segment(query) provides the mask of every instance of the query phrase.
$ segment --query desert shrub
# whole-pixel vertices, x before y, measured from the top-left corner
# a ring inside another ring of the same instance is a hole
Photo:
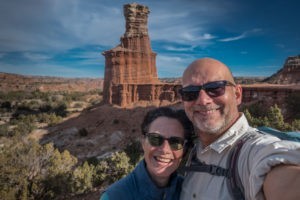
[[[79,135],[82,137],[84,137],[88,135],[88,132],[86,128],[83,128],[79,129]]]
[[[136,140],[131,140],[131,142],[125,147],[124,151],[128,156],[130,160],[130,164],[134,166],[140,161],[143,155],[143,151],[141,146],[140,141]]]
[[[38,122],[42,123],[46,123],[50,126],[52,126],[61,122],[63,118],[59,116],[58,116],[54,113],[46,114],[48,113],[41,113],[37,115],[38,121]]]
[[[67,152],[66,150],[61,153],[56,149],[54,149],[52,144],[47,144],[49,145],[45,147],[46,151],[45,152],[51,153],[51,155],[48,160],[47,174],[46,175],[42,183],[43,183],[42,188],[44,188],[44,192],[43,193],[44,197],[43,198],[47,197],[47,199],[55,196],[68,194],[72,192],[73,184],[71,180],[72,178],[72,171],[75,166],[77,162],[77,159],[70,154],[68,150]]]
[[[111,156],[100,161],[99,164],[95,167],[94,178],[94,183],[95,185],[99,185],[105,182],[105,183],[110,184],[120,179],[125,176],[130,172],[133,170],[134,166],[129,163],[130,159],[125,152],[116,152],[111,155]]]
[[[92,98],[94,99],[90,99],[89,103],[92,105],[95,105],[101,102],[102,100],[102,98],[96,99]]]
[[[39,110],[39,109],[41,105],[41,104],[39,101],[35,100],[31,100],[29,101],[23,102],[23,106],[27,108],[29,110],[33,110],[35,111]]]
[[[9,125],[7,124],[4,124],[0,125],[0,137],[5,136],[5,137],[9,136]]]
[[[93,156],[91,157],[90,157],[86,160],[88,163],[88,164],[96,166],[98,165],[99,161],[97,158],[98,157]]]
[[[1,108],[3,108],[7,110],[11,110],[12,106],[11,102],[9,101],[3,101],[5,102],[1,102]]]
[[[74,101],[79,101],[83,100],[83,96],[87,93],[79,92],[68,92],[70,93],[66,93],[64,94],[65,100],[69,102]]]
[[[53,144],[40,145],[35,141],[22,138],[12,138],[4,143],[5,147],[1,148],[0,161],[0,191],[1,197],[9,197],[9,199],[52,199],[60,195],[70,193],[72,186],[70,181],[73,169],[78,160],[67,151],[61,153],[53,147]]]
[[[50,112],[53,108],[51,104],[47,103],[46,103],[40,106],[40,112]]]
[[[285,122],[280,108],[275,104],[275,105],[270,107],[270,109],[268,109],[265,115],[265,116],[255,117],[247,110],[248,109],[244,110],[245,115],[248,120],[250,125],[254,127],[263,126],[268,126],[277,129],[281,131],[288,131],[299,130],[299,120],[295,120],[290,124]]]
[[[300,119],[297,119],[293,121],[291,127],[292,125],[292,130],[299,131],[300,131]]]
[[[55,110],[53,110],[55,114],[62,117],[66,117],[67,115],[67,105],[65,103],[61,103],[63,104],[59,104],[56,108],[53,109]]]
[[[94,166],[93,165],[89,165],[87,162],[83,162],[85,163],[81,166],[77,167],[74,171],[72,175],[71,182],[72,180],[72,192],[76,194],[80,194],[88,191],[92,189],[93,185],[94,170]]]
[[[85,105],[82,103],[76,102],[78,103],[75,103],[73,107],[76,108],[81,108]]]
[[[257,118],[263,117],[266,116],[267,112],[265,108],[266,107],[263,102],[259,101],[261,102],[257,102],[248,106],[244,106],[240,109],[243,110],[241,111],[248,110],[249,113],[251,113],[252,117]]]
[[[17,121],[17,122],[13,128],[8,132],[9,136],[24,136],[28,134],[34,130],[35,128],[36,130],[36,126],[32,123],[25,121]]]

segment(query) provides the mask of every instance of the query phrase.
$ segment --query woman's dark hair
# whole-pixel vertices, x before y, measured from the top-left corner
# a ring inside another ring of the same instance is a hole
[[[165,117],[174,119],[178,120],[183,127],[184,129],[184,136],[186,140],[187,138],[188,143],[190,143],[194,134],[193,124],[191,122],[186,115],[184,110],[182,109],[176,109],[178,110],[173,109],[170,107],[158,107],[158,108],[148,111],[148,112],[145,116],[141,125],[142,134],[145,135],[149,130],[149,128],[152,122],[158,118],[161,117]]]

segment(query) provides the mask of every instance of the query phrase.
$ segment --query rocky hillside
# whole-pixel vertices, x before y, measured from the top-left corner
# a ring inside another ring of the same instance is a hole
[[[90,108],[80,113],[75,114],[64,121],[64,122],[52,127],[35,130],[31,136],[41,140],[42,143],[53,142],[57,148],[62,150],[67,149],[80,160],[84,160],[90,157],[102,157],[109,152],[119,150],[117,149],[122,149],[131,142],[136,140],[141,134],[140,126],[143,118],[147,111],[155,107],[160,106],[169,105],[169,102],[153,102],[150,104],[147,102],[140,102],[131,108],[121,108],[116,106],[104,105],[96,105],[92,108]],[[177,108],[181,108],[182,105],[180,103],[171,105]]]
[[[287,58],[283,67],[278,72],[274,74],[270,77],[265,80],[265,82],[271,83],[274,84],[295,84],[300,85],[300,55],[296,56],[291,56]]]
[[[0,91],[6,92],[7,91],[36,91],[36,90],[44,92],[47,91],[72,91],[85,92],[103,88],[103,79],[81,78],[64,78],[58,77],[36,76],[27,76],[15,74],[3,73],[0,72]]]

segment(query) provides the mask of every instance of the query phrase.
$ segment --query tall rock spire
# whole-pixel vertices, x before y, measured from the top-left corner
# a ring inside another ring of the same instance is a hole
[[[156,68],[156,53],[153,52],[151,48],[147,25],[149,10],[147,6],[142,5],[135,3],[124,5],[123,9],[126,22],[126,30],[123,36],[120,38],[121,44],[110,50],[103,52],[105,59],[105,67],[103,99],[105,103],[112,103],[112,98],[113,94],[112,87],[122,84],[140,84],[159,83]]]
[[[125,4],[123,10],[124,10],[124,14],[126,21],[126,33],[125,31],[124,37],[144,36],[148,36],[148,29],[147,27],[148,15],[150,12],[147,6],[140,5],[135,3],[131,4]]]

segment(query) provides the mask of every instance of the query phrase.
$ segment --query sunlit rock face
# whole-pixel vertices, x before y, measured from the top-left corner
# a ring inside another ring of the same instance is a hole
[[[300,85],[300,55],[296,56],[291,56],[287,58],[284,65],[282,69],[281,69],[275,74],[271,76],[268,80],[269,83],[280,84],[295,84]]]

